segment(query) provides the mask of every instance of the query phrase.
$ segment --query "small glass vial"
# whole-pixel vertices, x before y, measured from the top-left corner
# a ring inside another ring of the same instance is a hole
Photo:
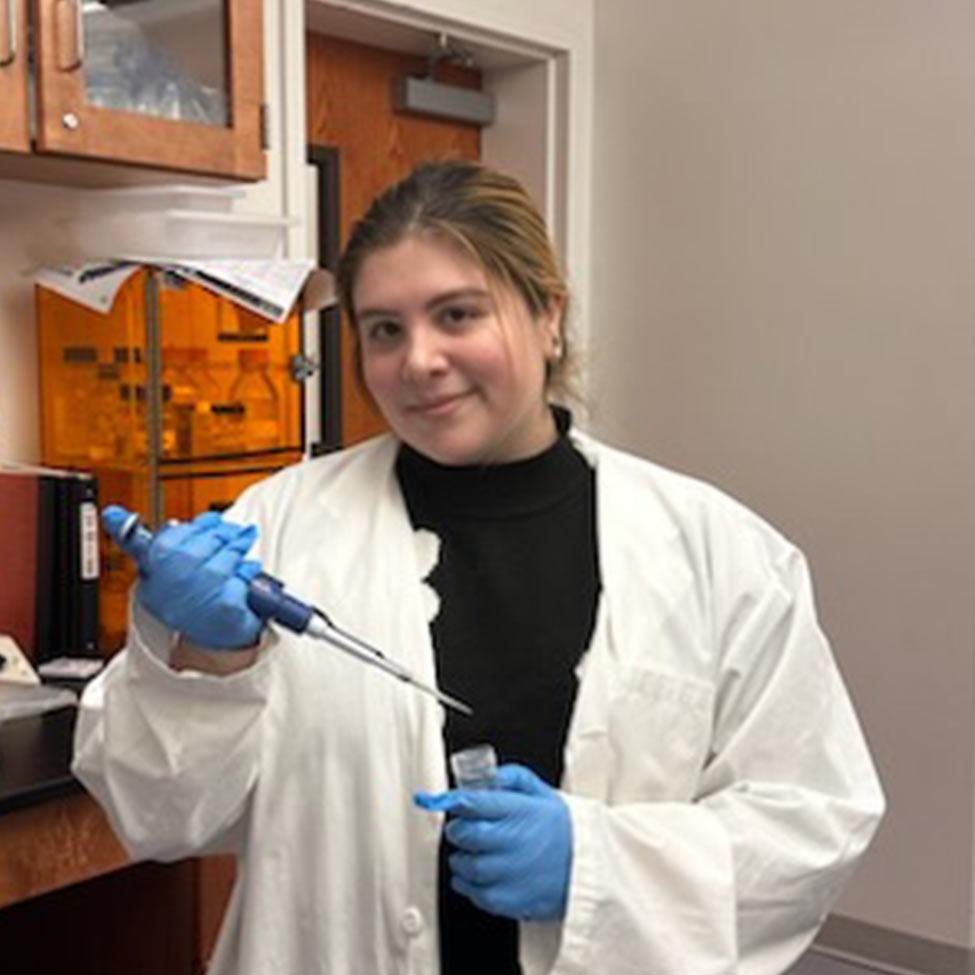
[[[494,788],[497,767],[497,757],[494,748],[489,744],[480,744],[452,753],[450,757],[450,765],[458,788],[473,789]]]

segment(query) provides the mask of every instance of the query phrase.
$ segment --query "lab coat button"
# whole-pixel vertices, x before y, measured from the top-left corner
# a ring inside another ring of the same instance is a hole
[[[419,935],[424,928],[424,921],[423,916],[420,910],[414,906],[410,906],[404,910],[401,920],[403,931],[410,937],[415,937]]]

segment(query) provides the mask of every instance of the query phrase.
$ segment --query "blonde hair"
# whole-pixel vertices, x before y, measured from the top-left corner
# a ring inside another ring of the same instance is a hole
[[[475,162],[464,160],[426,162],[378,196],[352,230],[336,271],[339,297],[355,333],[357,356],[359,348],[353,294],[357,277],[366,258],[379,249],[393,246],[408,236],[426,232],[436,234],[461,246],[490,276],[513,289],[524,301],[534,319],[557,304],[562,309],[559,325],[561,354],[547,365],[547,391],[571,396],[571,365],[566,328],[569,294],[566,278],[540,212],[522,185],[515,178]]]

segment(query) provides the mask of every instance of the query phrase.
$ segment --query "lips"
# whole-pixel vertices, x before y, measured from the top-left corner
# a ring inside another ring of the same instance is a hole
[[[448,413],[468,396],[467,392],[429,398],[412,403],[408,406],[408,410],[416,414],[427,416],[435,416]]]

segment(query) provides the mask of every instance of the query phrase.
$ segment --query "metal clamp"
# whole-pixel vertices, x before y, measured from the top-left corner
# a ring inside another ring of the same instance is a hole
[[[436,47],[431,50],[426,59],[427,61],[426,78],[434,79],[437,66],[442,62],[459,64],[465,67],[474,67],[474,58],[471,52],[465,47],[451,38],[445,33],[440,33],[438,37]]]
[[[305,382],[319,370],[319,363],[315,358],[302,354],[297,354],[292,356],[289,362],[290,373],[294,381],[299,382]]]

